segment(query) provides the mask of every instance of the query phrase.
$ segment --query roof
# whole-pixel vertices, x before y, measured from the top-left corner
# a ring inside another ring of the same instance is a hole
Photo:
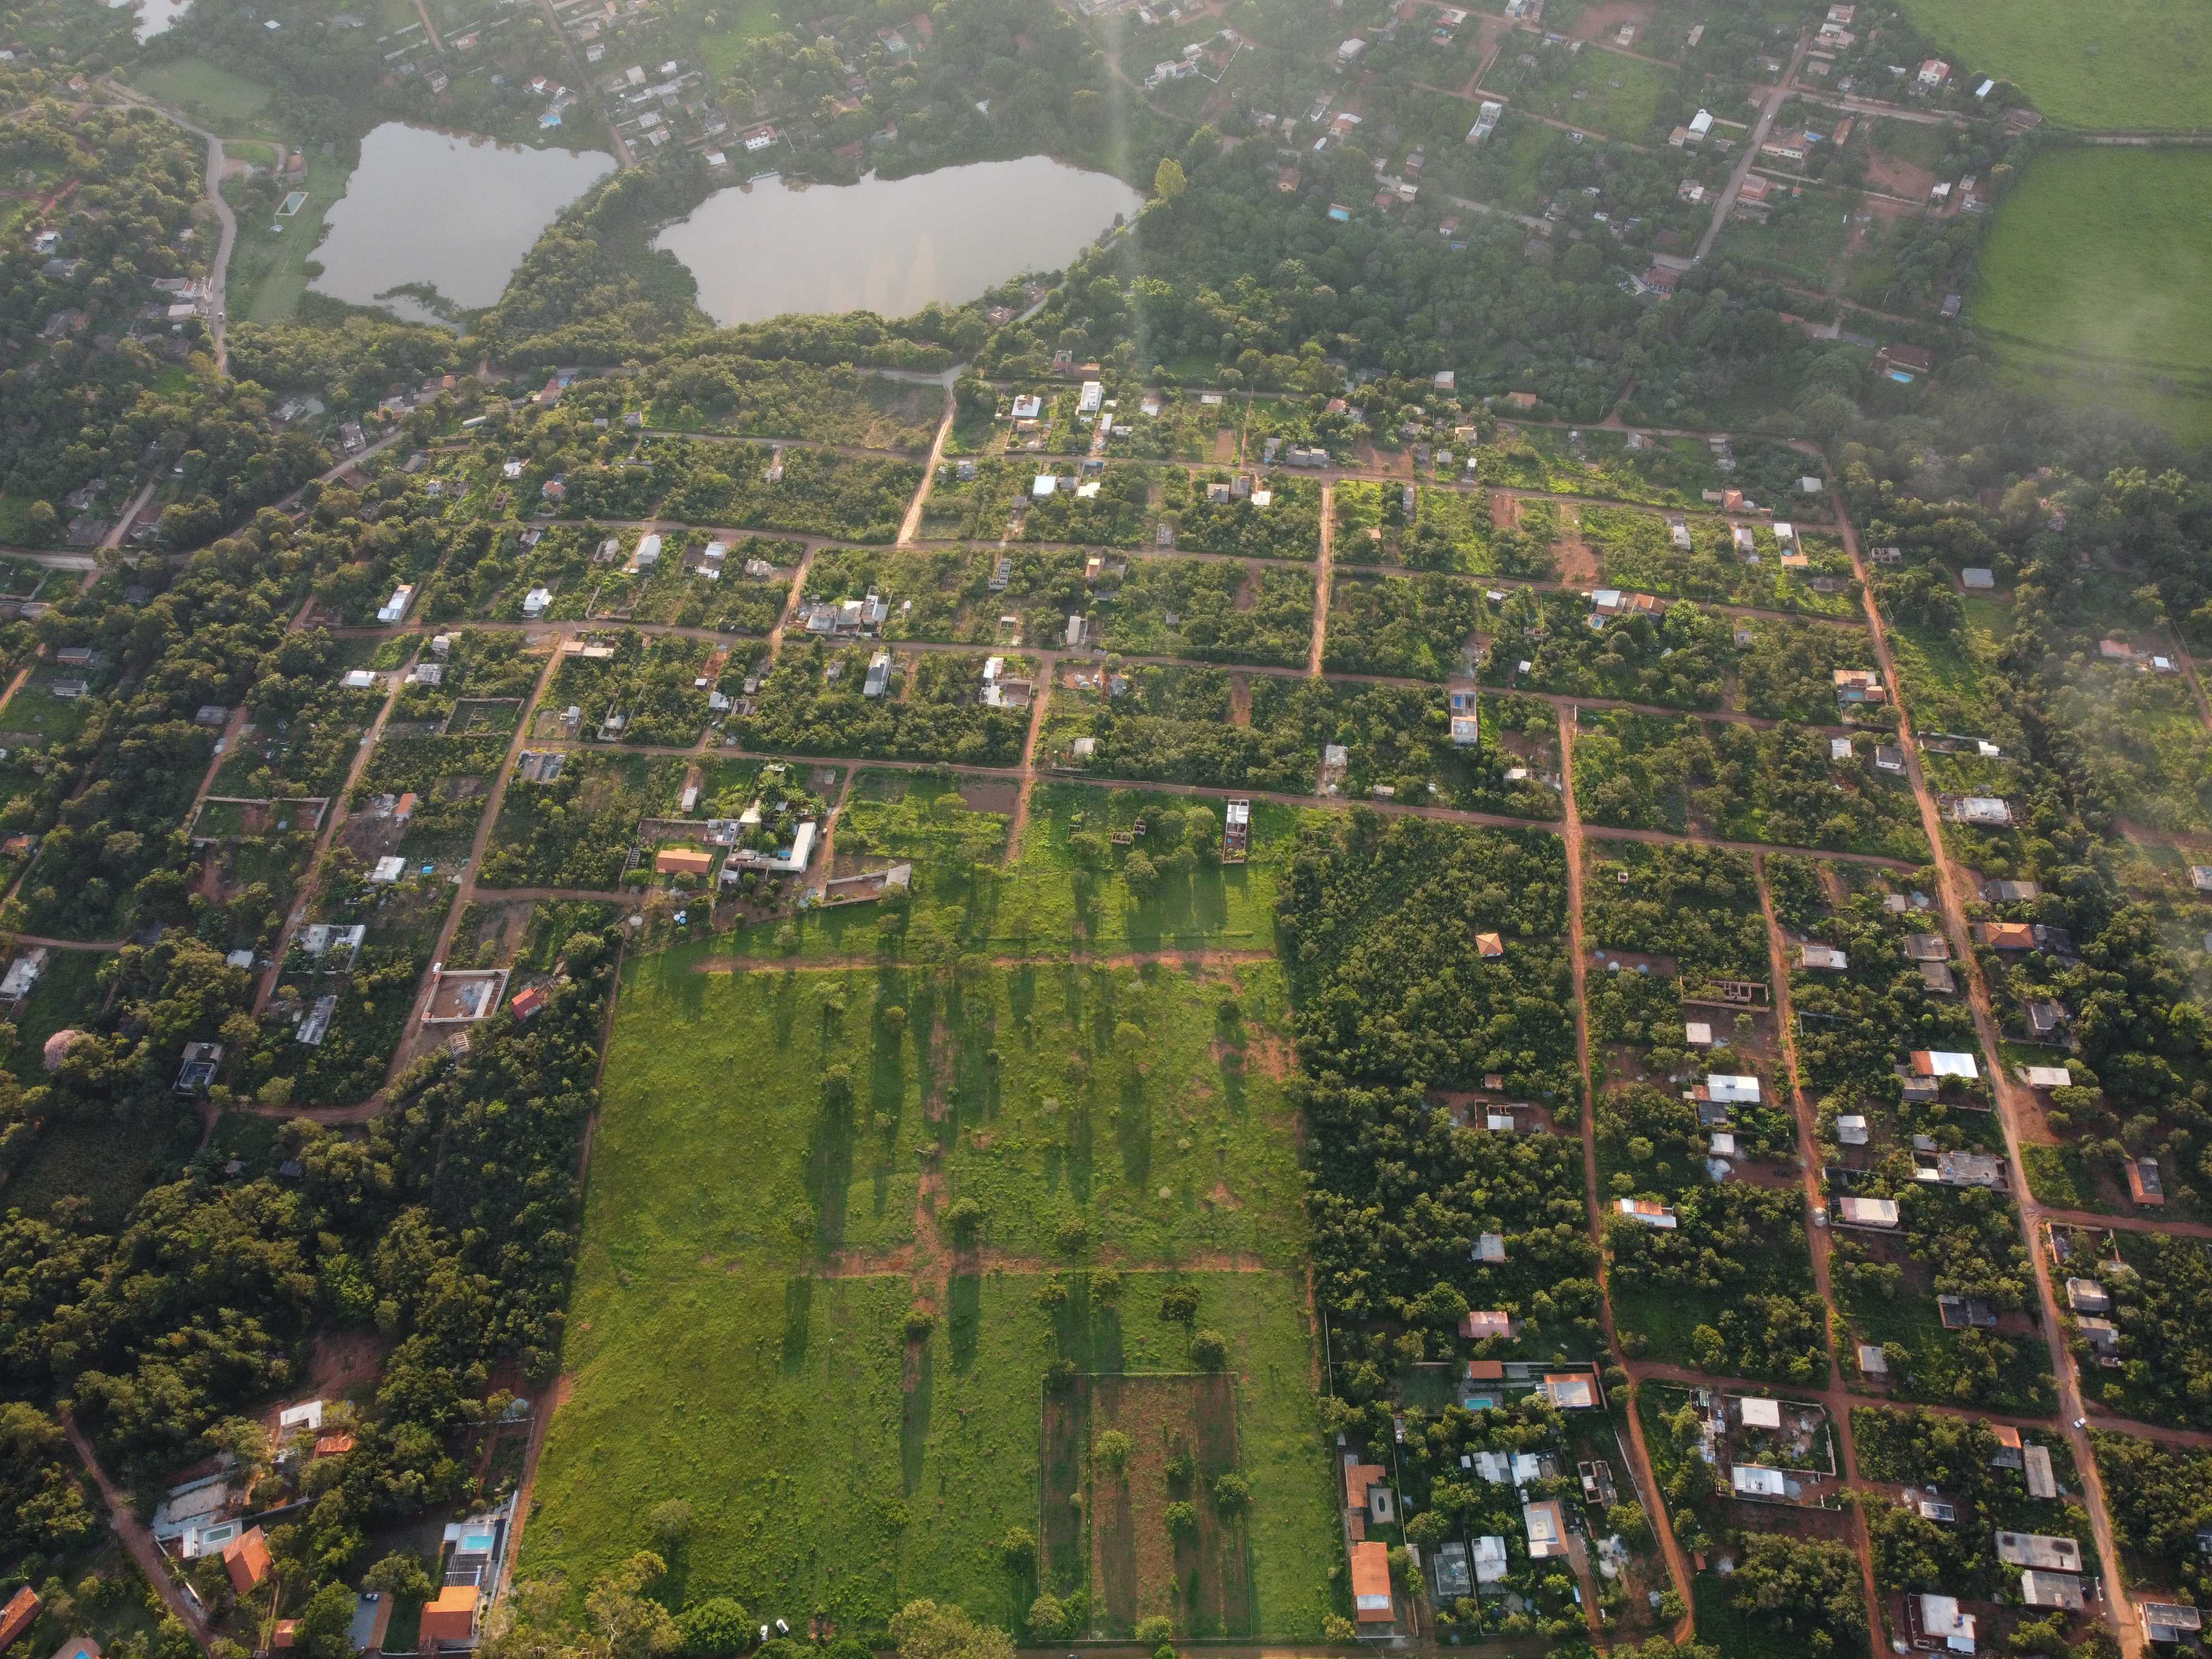
[[[1840,1218],[1844,1224],[1892,1229],[1899,1225],[1899,1212],[1895,1200],[1886,1198],[1863,1198],[1846,1195],[1837,1200]]]
[[[1565,1517],[1558,1499],[1523,1504],[1524,1527],[1532,1559],[1542,1559],[1567,1554]]]
[[[1780,1497],[1786,1495],[1786,1484],[1783,1472],[1779,1469],[1754,1465],[1737,1464],[1731,1468],[1731,1483],[1736,1492],[1748,1495]]]
[[[2070,1537],[1999,1531],[1995,1536],[1997,1558],[2005,1564],[2047,1571],[2077,1572],[2082,1566],[2082,1553],[2078,1541]]]
[[[1957,1077],[1972,1080],[1979,1077],[1976,1061],[1971,1054],[1951,1051],[1914,1051],[1911,1057],[1914,1073],[1923,1077]]]
[[[713,863],[712,854],[702,848],[685,847],[663,848],[657,854],[654,866],[657,872],[704,875],[711,870]]]
[[[1671,1207],[1657,1200],[1623,1197],[1618,1200],[1618,1212],[1647,1225],[1665,1230],[1674,1230],[1678,1225],[1677,1217]]]
[[[1780,1402],[1772,1399],[1747,1396],[1740,1401],[1741,1421],[1749,1425],[1778,1429],[1781,1425]]]
[[[2051,1500],[2058,1495],[2049,1448],[2039,1446],[2023,1447],[2024,1471],[2030,1497]]]
[[[419,1635],[422,1644],[438,1642],[465,1643],[473,1634],[479,1591],[475,1585],[445,1585],[436,1598],[422,1607]]]
[[[2023,1601],[2030,1607],[2056,1607],[2075,1611],[2084,1611],[2087,1604],[2081,1579],[2071,1572],[2029,1570],[2021,1574],[2021,1587]]]
[[[235,1590],[242,1595],[264,1581],[271,1567],[271,1559],[263,1531],[258,1525],[224,1547],[222,1556]]]
[[[26,1630],[37,1617],[43,1605],[40,1598],[28,1585],[19,1589],[0,1613],[0,1647],[11,1643]]]
[[[1387,1547],[1380,1540],[1367,1540],[1351,1546],[1350,1555],[1352,1584],[1357,1619],[1364,1623],[1391,1622],[1395,1619],[1392,1601]]]
[[[1596,1404],[1591,1376],[1582,1372],[1546,1374],[1542,1381],[1542,1389],[1549,1403],[1558,1410],[1593,1408]]]
[[[1486,958],[1501,957],[1504,953],[1504,947],[1501,936],[1495,933],[1483,933],[1476,934],[1476,945],[1480,956]]]

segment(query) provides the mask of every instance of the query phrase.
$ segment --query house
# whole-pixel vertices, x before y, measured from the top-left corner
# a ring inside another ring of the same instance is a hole
[[[1692,1088],[1692,1094],[1695,1098],[1717,1104],[1758,1104],[1761,1098],[1759,1080],[1754,1076],[1724,1074],[1708,1074],[1703,1085]]]
[[[1506,953],[1501,935],[1496,933],[1482,933],[1476,935],[1475,941],[1479,954],[1484,959],[1500,959]]]
[[[1361,1625],[1395,1623],[1387,1547],[1379,1540],[1363,1540],[1350,1547],[1351,1575],[1356,1620]]]
[[[1969,1080],[1978,1079],[1978,1063],[1973,1054],[1953,1051],[1913,1051],[1910,1056],[1911,1068],[1914,1075],[1924,1078],[1955,1077]]]
[[[447,1584],[434,1599],[424,1604],[420,1615],[419,1645],[424,1651],[434,1651],[442,1644],[465,1646],[473,1644],[480,1591],[477,1585]]]
[[[2069,1017],[2063,1005],[2052,999],[2029,999],[2023,1002],[2023,1015],[2029,1036],[2039,1040],[2048,1040],[2057,1036]]]
[[[1905,943],[1905,954],[1908,959],[1916,962],[1948,962],[1950,955],[1948,942],[1939,934],[1915,933],[1908,935]]]
[[[263,1529],[257,1525],[223,1547],[222,1558],[235,1593],[241,1596],[251,1593],[267,1579],[273,1563]]]
[[[1844,1115],[1836,1119],[1837,1140],[1839,1144],[1848,1146],[1864,1146],[1869,1144],[1870,1133],[1869,1121],[1863,1115]]]
[[[1496,1535],[1482,1535],[1475,1540],[1474,1553],[1474,1577],[1478,1585],[1498,1583],[1503,1580],[1509,1569],[1509,1561],[1504,1538]]]
[[[2193,888],[2199,892],[2212,893],[2212,866],[2190,866],[2189,877]]]
[[[2031,1088],[2051,1089],[2072,1086],[2073,1081],[2070,1070],[2065,1066],[2031,1066],[2024,1068],[2023,1078]]]
[[[702,848],[685,847],[667,847],[660,849],[656,855],[654,867],[657,872],[678,874],[703,878],[710,874],[713,867],[713,855]]]
[[[891,665],[890,654],[886,651],[878,651],[872,655],[868,665],[863,687],[864,697],[872,699],[884,696]]]
[[[2129,1158],[2124,1162],[2123,1170],[2131,1200],[2137,1206],[2146,1207],[2160,1207],[2165,1203],[2160,1171],[2155,1158]]]
[[[1967,567],[1961,569],[1960,577],[1962,585],[1967,591],[1992,591],[1996,585],[1995,574],[1990,568]]]
[[[1940,1321],[1945,1329],[1995,1328],[1997,1316],[1990,1304],[1983,1299],[1944,1293],[1936,1297]],[[2000,1458],[2005,1455],[2001,1443]]]
[[[2021,1589],[2023,1601],[2028,1607],[2058,1608],[2076,1612],[2086,1610],[2087,1603],[2081,1577],[2072,1573],[2029,1570],[2021,1573]]]
[[[0,1649],[4,1649],[29,1628],[38,1617],[43,1607],[42,1599],[27,1584],[16,1591],[0,1612]]]
[[[1837,668],[1832,671],[1832,682],[1838,704],[1846,708],[1868,705],[1878,706],[1887,702],[1887,693],[1878,673],[1872,670]]]
[[[1866,1198],[1846,1195],[1837,1200],[1839,1224],[1888,1231],[1894,1230],[1899,1225],[1899,1208],[1895,1200],[1887,1198]]]
[[[416,591],[412,584],[402,584],[396,588],[389,599],[376,614],[380,624],[396,624],[404,618]]]
[[[531,987],[520,993],[510,1000],[509,1008],[518,1020],[526,1020],[542,1009],[550,999],[547,993],[543,987]]]
[[[1459,1329],[1462,1338],[1471,1340],[1480,1340],[1493,1338],[1510,1338],[1514,1334],[1515,1322],[1510,1315],[1498,1311],[1471,1311],[1462,1319]]]
[[[2034,930],[2030,924],[2018,922],[1997,922],[1976,925],[1973,931],[1978,941],[2001,951],[2024,951],[2033,950],[2035,945]]]
[[[2202,1629],[2201,1610],[2191,1606],[2142,1601],[2137,1604],[2145,1639],[2150,1643],[2182,1644]]]
[[[1860,1372],[1868,1377],[1886,1376],[1889,1370],[1885,1352],[1878,1344],[1857,1344],[1857,1361]]]
[[[2077,1314],[2103,1315],[2110,1310],[2111,1304],[2108,1293],[2099,1280],[2070,1276],[2063,1282],[2069,1309]]]
[[[1924,990],[1931,994],[1950,996],[1957,994],[1957,981],[1951,968],[1945,963],[1924,962],[1917,964]]]
[[[174,1092],[180,1096],[196,1096],[204,1091],[214,1080],[224,1054],[223,1044],[210,1042],[188,1042],[183,1047],[180,1070],[174,1085]]]
[[[2042,1446],[2023,1446],[2024,1474],[2030,1496],[2040,1499],[2055,1499],[2058,1495],[2049,1448]]]
[[[1801,946],[1801,967],[1809,970],[1845,971],[1848,968],[1847,952],[1829,945],[1808,943]]]
[[[394,885],[404,877],[406,861],[398,854],[381,856],[373,868],[368,879],[373,885]]]
[[[1595,1407],[1596,1401],[1592,1376],[1587,1372],[1546,1373],[1540,1386],[1548,1403],[1559,1410],[1590,1409]]]
[[[1617,1200],[1618,1212],[1646,1226],[1672,1231],[1678,1227],[1678,1218],[1673,1207],[1655,1200],[1621,1198]]]
[[[528,592],[522,601],[522,611],[526,618],[533,619],[541,618],[551,604],[553,596],[550,589],[541,586],[534,587]]]
[[[1933,372],[1933,354],[1924,348],[1902,343],[1893,343],[1881,347],[1876,356],[1874,366],[1876,374],[1901,383],[1910,384],[1918,376]]]
[[[1780,1469],[1737,1463],[1731,1469],[1731,1485],[1737,1496],[1751,1498],[1784,1498],[1788,1494],[1784,1477]]]
[[[1556,1498],[1539,1503],[1523,1503],[1524,1526],[1530,1558],[1535,1561],[1568,1555],[1565,1522],[1560,1503]]]
[[[2070,1537],[1998,1531],[1996,1535],[1996,1550],[2000,1561],[2008,1565],[2072,1573],[2082,1571],[2082,1557],[2079,1541]]]
[[[49,955],[46,947],[34,946],[16,957],[9,966],[3,977],[0,977],[0,1001],[18,1005],[27,998],[44,972]]]
[[[1916,79],[1916,84],[1920,89],[1930,91],[1939,89],[1947,84],[1952,76],[1952,67],[1947,61],[1931,58],[1921,64]]]

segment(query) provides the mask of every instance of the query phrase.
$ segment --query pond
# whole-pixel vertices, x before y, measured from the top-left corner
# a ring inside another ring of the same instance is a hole
[[[174,24],[189,8],[191,0],[111,0],[112,6],[135,6],[134,36],[141,43],[164,32]]]
[[[325,217],[329,234],[314,254],[325,271],[312,285],[317,291],[360,305],[379,305],[410,321],[439,321],[431,307],[396,289],[426,284],[453,306],[472,309],[495,304],[520,262],[558,212],[614,169],[614,159],[603,152],[528,149],[390,122],[373,130],[362,142],[360,165]]]
[[[662,231],[653,246],[672,252],[697,278],[701,307],[726,327],[793,312],[824,313],[866,309],[888,317],[907,317],[933,301],[957,304],[974,300],[994,284],[1026,271],[1060,269],[1112,226],[1115,215],[1134,215],[1143,198],[1112,175],[1078,169],[1042,155],[956,167],[890,181],[870,176],[855,185],[793,189],[775,182],[716,191],[690,216]]]

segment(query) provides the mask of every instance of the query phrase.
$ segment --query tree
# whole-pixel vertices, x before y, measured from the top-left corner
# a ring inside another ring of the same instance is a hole
[[[1057,1597],[1047,1592],[1039,1595],[1033,1601],[1028,1612],[1026,1624],[1032,1638],[1050,1640],[1060,1638],[1065,1632],[1066,1623],[1066,1609]]]
[[[1854,1552],[1837,1543],[1755,1532],[1748,1535],[1733,1581],[1737,1605],[1754,1611],[1784,1632],[1809,1638],[1824,1630],[1832,1637],[1848,1638],[1863,1634],[1865,1621],[1858,1567]]]
[[[689,1540],[695,1523],[694,1506],[684,1499],[668,1499],[656,1505],[650,1513],[647,1522],[654,1538],[665,1551],[672,1551]]]
[[[732,1596],[716,1596],[687,1607],[677,1618],[684,1652],[707,1659],[726,1659],[744,1650],[753,1638],[753,1623],[745,1607]]]
[[[1225,1365],[1228,1355],[1225,1340],[1218,1331],[1209,1328],[1195,1331],[1190,1340],[1189,1349],[1191,1358],[1204,1370],[1218,1370]]]
[[[1099,1435],[1094,1449],[1097,1461],[1117,1477],[1125,1472],[1133,1449],[1130,1436],[1121,1430],[1109,1430]]]
[[[1037,1543],[1035,1535],[1025,1528],[1017,1526],[1011,1528],[1000,1543],[999,1553],[1002,1565],[1011,1572],[1026,1573],[1035,1567],[1037,1559]]]
[[[362,1580],[365,1589],[392,1595],[396,1601],[418,1602],[428,1600],[435,1592],[435,1586],[420,1559],[407,1552],[394,1552],[374,1565]]]
[[[1183,167],[1178,160],[1171,156],[1163,159],[1156,170],[1154,189],[1156,198],[1164,202],[1171,202],[1185,191],[1188,182]]]
[[[1196,1286],[1187,1284],[1178,1284],[1170,1287],[1162,1296],[1159,1314],[1163,1322],[1194,1325],[1199,1310],[1200,1293]]]
[[[921,1599],[906,1604],[890,1623],[890,1642],[902,1659],[1013,1659],[1014,1649],[1011,1636],[1001,1629],[979,1626],[958,1606]]]
[[[676,1621],[666,1607],[644,1593],[648,1586],[664,1576],[667,1568],[662,1557],[642,1550],[632,1555],[622,1566],[596,1579],[585,1598],[586,1621],[596,1639],[599,1659],[642,1659],[675,1650],[682,1641]]]
[[[1170,1640],[1174,1633],[1172,1622],[1165,1615],[1149,1615],[1138,1622],[1133,1633],[1136,1643],[1140,1646],[1153,1647]]]
[[[312,1659],[350,1659],[354,1651],[349,1638],[355,1602],[354,1593],[341,1582],[324,1585],[308,1601],[300,1616],[296,1635],[298,1644]]]
[[[1241,1514],[1249,1508],[1251,1496],[1249,1484],[1243,1477],[1233,1472],[1225,1472],[1213,1480],[1212,1494],[1214,1507],[1218,1513],[1227,1516]]]

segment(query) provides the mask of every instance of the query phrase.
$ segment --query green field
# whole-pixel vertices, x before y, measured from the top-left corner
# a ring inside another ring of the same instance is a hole
[[[1085,1372],[1190,1371],[1184,1329],[1158,1316],[1162,1288],[1178,1279],[1200,1289],[1199,1322],[1227,1339],[1242,1466],[1255,1491],[1244,1540],[1252,1607],[1241,1632],[1309,1639],[1329,1607],[1335,1533],[1300,1277],[1303,1237],[1291,1114],[1280,1085],[1285,987],[1272,960],[1203,970],[1051,965],[726,973],[699,946],[631,963],[611,1038],[565,1364],[573,1389],[549,1431],[522,1571],[582,1583],[647,1540],[647,1512],[669,1497],[693,1504],[697,1528],[674,1565],[679,1598],[732,1593],[764,1619],[826,1607],[845,1633],[871,1633],[914,1596],[957,1600],[981,1618],[1012,1623],[1037,1586],[1001,1565],[996,1545],[1013,1526],[1040,1531],[1041,1410],[1046,1365],[1065,1357]],[[910,1343],[902,1327],[917,1299],[936,1316],[928,1334]],[[966,1198],[983,1206],[980,1226],[963,1235],[947,1212]],[[1095,1271],[1124,1272],[1117,1297],[1094,1292]],[[1056,1277],[1068,1291],[1057,1307],[1036,1293]]]
[[[2086,7],[2065,0],[1904,0],[1904,9],[1946,52],[1963,60],[1973,73],[2011,81],[2026,91],[2051,121],[2081,129],[2184,129],[2212,125],[2212,22],[2192,0],[2116,0]]]
[[[278,220],[259,213],[241,214],[229,280],[240,297],[232,301],[247,320],[263,324],[286,320],[294,313],[310,282],[305,266],[313,257],[327,212],[343,194],[349,173],[341,161],[316,155],[309,158],[307,176],[298,187],[308,191],[308,202],[292,217]],[[271,234],[271,224],[282,225],[282,234]]]
[[[1982,284],[1972,313],[1978,330],[1996,343],[2011,369],[2075,398],[2118,404],[2197,439],[2212,434],[2212,227],[2201,205],[2212,190],[2212,152],[2077,149],[2048,154],[2031,166],[1996,218],[1984,255]]]
[[[220,137],[269,137],[276,136],[262,118],[273,95],[271,88],[195,56],[147,66],[133,70],[131,82],[139,90],[209,125]]]

